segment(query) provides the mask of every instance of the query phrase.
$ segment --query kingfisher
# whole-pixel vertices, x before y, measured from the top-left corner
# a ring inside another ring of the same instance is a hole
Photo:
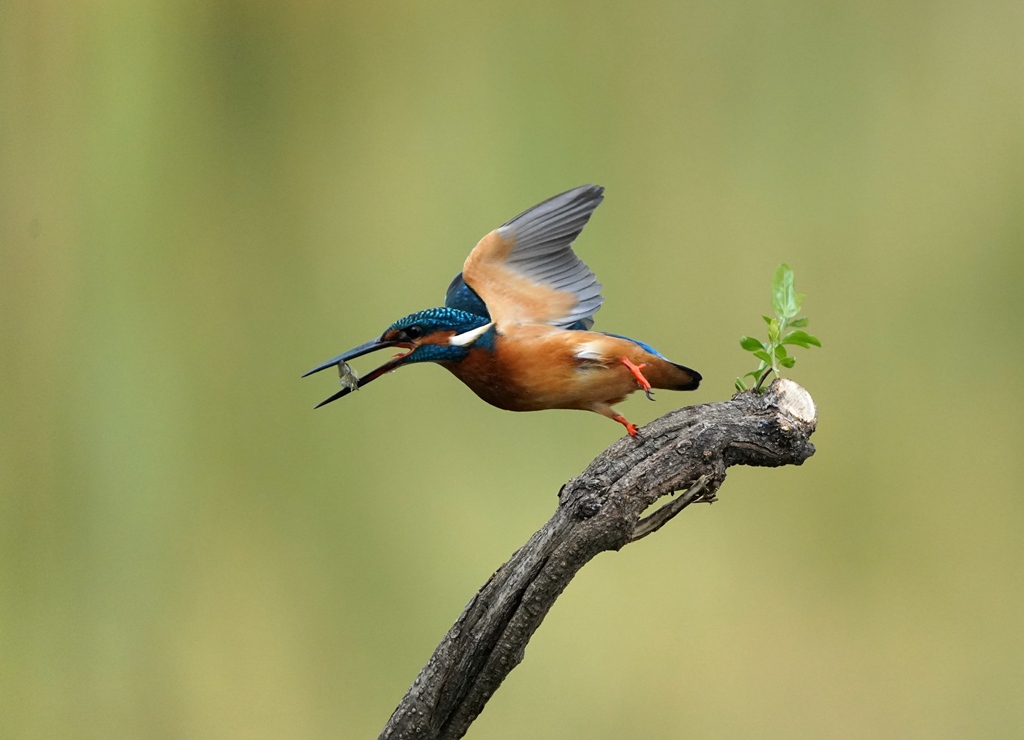
[[[395,321],[381,335],[316,366],[303,377],[337,366],[344,387],[314,407],[321,407],[402,366],[429,361],[445,367],[487,403],[505,410],[577,409],[595,412],[622,424],[631,438],[638,435],[637,427],[612,408],[633,392],[641,389],[653,401],[652,389],[695,390],[703,378],[693,369],[670,361],[648,344],[622,335],[593,331],[594,315],[603,303],[601,283],[571,247],[604,197],[604,187],[587,184],[554,196],[515,217],[480,239],[447,289],[444,306],[418,311]],[[347,363],[352,359],[387,347],[405,350],[362,377],[355,377]]]

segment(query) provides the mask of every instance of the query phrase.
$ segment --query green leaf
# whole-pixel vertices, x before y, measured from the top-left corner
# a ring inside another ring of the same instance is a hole
[[[809,319],[805,317],[794,319],[787,324],[791,327],[804,327],[808,325]]]
[[[737,377],[734,386],[738,392],[743,392],[747,390],[747,388],[740,377]]]
[[[776,319],[771,319],[768,328],[769,340],[772,344],[777,343],[781,327]]]
[[[759,351],[753,352],[754,356],[766,363],[771,365],[771,358],[768,353],[762,350],[763,351]]]
[[[741,347],[745,350],[753,352],[765,348],[762,342],[761,342],[755,338],[747,336],[743,336],[740,340]]]
[[[773,276],[772,283],[772,302],[773,308],[777,315],[781,317],[785,317],[793,294],[793,283],[794,279],[792,270],[787,264],[783,263],[777,269]]]
[[[792,368],[794,365],[796,360],[792,357],[784,357],[779,360],[779,362],[782,366],[788,368]]]
[[[751,371],[746,373],[743,377],[751,377],[756,381],[768,366],[768,363],[761,362],[757,370]]]
[[[787,357],[787,351],[780,345],[775,347],[775,355],[779,358],[783,358]]]
[[[773,319],[771,317],[764,315],[762,315],[763,320],[768,324],[770,325]]]
[[[794,274],[791,268],[786,264],[781,264],[775,273],[772,282],[772,300],[773,308],[780,317],[787,319],[795,317],[799,312],[800,304],[804,296],[795,293],[794,286]]]
[[[789,344],[796,345],[807,348],[811,345],[821,347],[820,341],[815,337],[801,330],[795,330],[784,337],[781,344]]]

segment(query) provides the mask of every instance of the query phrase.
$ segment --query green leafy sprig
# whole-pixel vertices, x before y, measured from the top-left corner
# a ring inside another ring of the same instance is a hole
[[[755,382],[754,389],[758,392],[770,373],[780,378],[780,367],[792,368],[796,359],[788,354],[785,345],[797,346],[807,348],[814,346],[821,347],[821,341],[801,329],[810,323],[806,317],[798,317],[804,296],[795,292],[793,271],[786,263],[777,268],[772,281],[772,303],[776,317],[762,316],[768,327],[768,342],[763,342],[747,335],[740,339],[741,348],[750,352],[760,361],[758,368],[736,379],[735,387],[740,392],[748,390],[743,378],[751,377]]]

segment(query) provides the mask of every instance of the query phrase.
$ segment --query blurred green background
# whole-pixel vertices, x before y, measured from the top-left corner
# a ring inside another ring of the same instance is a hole
[[[554,511],[556,490],[623,431],[599,415],[571,412],[511,414],[488,407],[439,367],[411,367],[314,414],[336,380],[298,376],[316,363],[379,334],[395,317],[436,304],[478,237],[535,202],[585,181],[607,186],[607,197],[577,247],[606,286],[597,328],[638,336],[705,375],[698,393],[633,397],[621,410],[643,423],[677,405],[725,399],[748,362],[737,337],[762,330],[773,269],[789,261],[823,350],[801,351],[793,375],[819,403],[818,454],[801,468],[732,471],[716,506],[693,509],[654,538],[597,559],[574,580],[469,738],[1007,738],[1024,736],[1024,423],[1019,369],[1024,357],[1024,4],[1007,2],[427,3],[16,0],[0,4],[0,730],[3,738],[373,738],[476,587]]]

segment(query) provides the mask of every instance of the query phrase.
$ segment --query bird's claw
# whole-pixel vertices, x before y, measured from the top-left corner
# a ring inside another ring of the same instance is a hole
[[[622,363],[628,369],[635,379],[639,388],[643,390],[648,399],[653,401],[652,387],[650,383],[642,373],[642,369],[646,367],[648,363],[642,363],[639,365],[634,364],[628,357],[622,356],[620,359]]]
[[[638,437],[638,430],[637,426],[628,421],[621,414],[615,414],[612,416],[613,420],[621,424],[625,427],[627,432],[630,437]]]

